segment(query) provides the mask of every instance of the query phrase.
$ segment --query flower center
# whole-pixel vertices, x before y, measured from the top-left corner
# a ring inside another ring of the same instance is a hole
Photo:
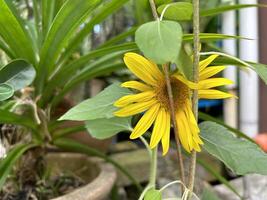
[[[186,100],[189,98],[190,94],[190,90],[185,84],[173,77],[172,76],[170,80],[171,82],[172,90],[174,103],[175,111],[178,111],[185,106]],[[157,99],[160,103],[166,109],[170,111],[170,107],[167,85],[165,81],[161,83],[160,83],[158,88],[155,88],[155,89],[157,93]]]

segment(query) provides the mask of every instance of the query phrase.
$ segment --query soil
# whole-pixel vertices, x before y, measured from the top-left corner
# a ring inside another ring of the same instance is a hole
[[[65,194],[70,192],[76,188],[80,187],[86,184],[85,183],[85,182],[78,177],[73,176],[69,175],[63,175],[47,180],[39,180],[38,182],[30,184],[26,184],[22,186],[20,190],[14,190],[14,185],[13,181],[9,181],[6,185],[3,191],[0,192],[0,199],[3,200],[48,200]]]

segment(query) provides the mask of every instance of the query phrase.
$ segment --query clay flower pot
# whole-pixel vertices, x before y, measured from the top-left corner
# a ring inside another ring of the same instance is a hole
[[[87,184],[74,190],[71,192],[62,196],[51,199],[53,200],[105,200],[108,196],[113,186],[116,179],[116,172],[114,168],[111,164],[104,163],[102,159],[91,158],[87,156],[82,154],[68,153],[51,153],[46,156],[47,164],[51,168],[52,172],[52,176],[56,176],[65,172],[70,171],[83,180],[88,183]]]

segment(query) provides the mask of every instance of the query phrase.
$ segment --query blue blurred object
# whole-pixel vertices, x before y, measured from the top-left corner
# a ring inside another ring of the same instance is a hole
[[[201,109],[205,108],[209,108],[219,106],[221,106],[223,102],[222,100],[200,100],[199,103],[199,107],[200,109],[203,108]]]

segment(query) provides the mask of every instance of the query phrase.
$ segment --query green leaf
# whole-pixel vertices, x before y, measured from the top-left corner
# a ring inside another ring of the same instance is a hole
[[[36,146],[35,144],[22,144],[15,146],[7,155],[4,159],[0,161],[0,189],[2,188],[8,176],[12,169],[12,168],[18,159],[20,159],[23,154],[28,150]]]
[[[176,2],[174,3],[161,5],[157,10],[161,15],[163,11],[165,8],[164,18],[168,18],[167,19],[180,21],[181,20],[190,20],[192,19],[193,11],[193,7],[192,3],[186,2]]]
[[[60,148],[66,150],[73,152],[76,152],[83,153],[89,156],[94,156],[99,157],[112,164],[119,170],[128,178],[129,178],[137,188],[140,193],[142,190],[142,188],[138,182],[127,170],[127,169],[122,166],[117,162],[111,158],[107,155],[101,152],[96,149],[80,143],[74,140],[63,138],[61,138],[54,141],[54,145],[55,145]]]
[[[154,189],[150,189],[150,191],[149,189],[145,195],[144,200],[162,200],[162,195],[161,191]]]
[[[221,14],[228,11],[234,10],[238,10],[243,8],[256,7],[260,7],[267,8],[267,5],[261,4],[237,4],[233,5],[228,5],[215,8],[204,10],[200,11],[200,16],[204,17],[216,15]]]
[[[234,193],[241,199],[242,199],[242,197],[237,191],[226,178],[225,178],[215,170],[207,163],[203,160],[198,157],[197,160],[198,163],[206,169],[204,170],[206,170],[216,178],[219,182],[223,184],[230,190]]]
[[[14,91],[14,90],[12,86],[8,84],[4,83],[0,83],[0,101],[3,101],[11,97],[12,95],[13,97]]]
[[[21,19],[13,5],[12,1],[4,0],[0,0],[0,35],[5,42],[15,55],[19,58],[23,58],[27,60],[32,63],[35,63],[36,60],[34,50],[33,43],[22,19]]]
[[[215,192],[211,187],[205,187],[203,192],[202,195],[201,200],[220,200],[220,199]]]
[[[205,113],[199,111],[198,115],[199,119],[206,121],[210,121],[215,122],[220,125],[224,126],[226,128],[231,132],[233,133],[238,137],[244,138],[250,141],[251,142],[255,143],[255,141],[239,130],[230,126],[226,124],[221,120]]]
[[[36,125],[33,121],[33,120],[25,116],[21,117],[23,116],[10,112],[9,111],[0,109],[0,123],[10,124],[21,125],[29,128],[34,130],[36,129]]]
[[[158,64],[165,64],[169,62],[175,62],[175,61],[179,55],[180,50],[182,41],[182,28],[178,22],[170,21],[159,21],[159,20],[144,24],[137,29],[135,36],[135,40],[138,46],[145,56]]]
[[[235,173],[239,175],[243,175],[251,173],[256,173],[264,175],[267,175],[267,155],[255,144],[247,140],[237,138],[228,130],[224,127],[217,124],[213,122],[204,122],[200,124],[201,136],[204,142],[203,148],[212,155],[219,159],[228,167]]]
[[[113,106],[114,102],[124,95],[130,94],[130,91],[128,89],[120,87],[120,83],[114,83],[105,89],[100,93],[94,97],[84,101],[79,104],[71,109],[58,120],[75,120],[82,121],[98,119],[105,118],[109,118],[107,119],[114,117],[113,112],[117,110],[117,108]]]
[[[34,68],[31,64],[24,60],[15,60],[4,66],[0,71],[0,83],[5,83],[11,85],[14,89],[16,91],[21,89],[31,84],[35,77],[35,75],[36,73]]]
[[[40,65],[39,63],[40,76],[38,80],[40,79],[42,85],[45,78],[47,72],[51,73],[55,67],[55,63],[59,56],[61,52],[66,46],[70,39],[77,30],[77,29],[86,19],[93,10],[99,4],[100,0],[92,0],[88,1],[80,0],[67,0],[64,4],[58,13],[53,21],[45,39],[41,52]]]
[[[172,2],[172,0],[155,0],[155,4],[158,6],[163,4],[167,4]]]
[[[200,38],[201,42],[206,42],[219,40],[230,39],[242,39],[251,40],[251,39],[239,36],[232,35],[228,35],[215,33],[200,33]],[[193,34],[184,34],[183,37],[183,41],[193,42]]]
[[[253,67],[255,72],[257,73],[267,86],[267,65],[259,64],[250,63]]]
[[[87,121],[86,122],[86,127],[90,135],[95,138],[100,139],[104,139],[109,138],[115,135],[120,132],[125,131],[130,131],[132,130],[131,123],[131,117],[124,118],[115,117],[108,119],[104,118],[102,119],[98,119]]]
[[[192,80],[193,76],[193,62],[191,58],[186,52],[184,48],[182,47],[178,58],[175,63],[176,63],[177,66],[180,71],[181,72],[186,76],[188,80]]]
[[[70,43],[63,54],[62,55],[60,61],[59,60],[60,63],[68,58],[68,56],[72,54],[81,43],[88,34],[92,31],[93,27],[97,24],[99,24],[105,19],[113,13],[114,13],[119,9],[127,2],[130,0],[109,0],[111,1],[106,1],[106,4],[102,3],[100,8],[96,10],[94,15],[88,23],[84,25],[84,28],[77,34],[75,36],[70,42]]]

